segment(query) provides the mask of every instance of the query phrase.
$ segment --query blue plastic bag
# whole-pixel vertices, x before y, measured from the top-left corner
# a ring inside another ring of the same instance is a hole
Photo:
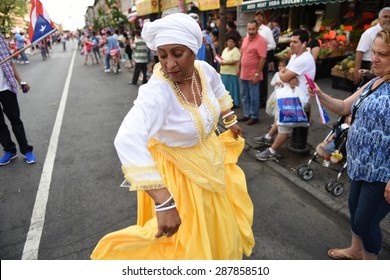
[[[296,86],[293,90],[287,83],[284,87],[276,90],[278,108],[279,110],[278,114],[277,125],[280,125],[294,127],[307,127],[310,125],[307,117],[304,111],[300,97],[304,94],[300,88]]]

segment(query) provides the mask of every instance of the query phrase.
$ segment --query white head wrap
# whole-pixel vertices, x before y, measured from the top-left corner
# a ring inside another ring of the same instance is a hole
[[[142,30],[142,37],[146,42],[148,47],[152,50],[157,50],[157,47],[169,44],[180,44],[186,46],[196,55],[202,43],[202,36],[200,27],[196,21],[193,18],[186,14],[180,13],[175,13],[156,20],[153,22],[146,22]]]

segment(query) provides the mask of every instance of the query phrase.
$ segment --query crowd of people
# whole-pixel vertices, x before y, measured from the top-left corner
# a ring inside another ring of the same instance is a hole
[[[136,29],[130,37],[126,32],[105,30],[100,33],[87,33],[79,35],[79,46],[85,58],[85,65],[90,57],[92,64],[104,63],[105,72],[109,72],[112,53],[135,70],[129,84],[136,85],[142,71],[142,85],[133,106],[123,121],[115,139],[115,147],[122,165],[122,170],[131,190],[138,191],[138,220],[136,225],[108,234],[101,239],[91,255],[91,259],[238,259],[250,255],[254,246],[253,224],[253,206],[247,191],[245,175],[236,163],[244,145],[240,121],[249,126],[259,123],[262,89],[269,84],[262,84],[268,75],[266,69],[275,70],[274,50],[280,30],[276,18],[266,25],[264,12],[260,11],[246,25],[246,35],[241,37],[233,22],[228,22],[223,46],[218,44],[219,32],[214,24],[201,31],[198,15],[177,13],[145,24],[142,31]],[[314,89],[307,85],[304,74],[315,77],[318,46],[311,38],[307,28],[296,29],[291,36],[291,59],[278,64],[278,71],[271,82],[278,88],[300,89],[300,106],[304,112],[310,112],[310,97],[316,95],[327,109],[341,116],[348,116],[348,139],[346,143],[350,187],[348,200],[352,233],[351,246],[343,249],[329,249],[328,256],[333,259],[376,259],[382,248],[381,222],[390,211],[390,122],[390,6],[379,11],[377,24],[363,34],[359,43],[357,59],[362,59],[355,74],[360,76],[362,67],[370,69],[374,77],[345,100],[338,100],[323,92],[316,84]],[[28,163],[37,162],[31,147],[27,142],[18,114],[9,114],[9,110],[19,112],[14,97],[21,79],[12,63],[2,65],[0,96],[5,115],[11,120],[20,148]],[[293,126],[282,123],[278,118],[281,108],[277,108],[271,128],[265,135],[255,138],[254,142],[270,146],[256,155],[257,160],[264,161],[280,157],[277,151],[291,134]],[[1,161],[5,165],[17,156],[15,144],[11,141],[5,124],[0,124],[1,140],[5,153]],[[330,148],[324,145],[321,150],[328,166]],[[238,117],[232,109],[242,106],[243,115]],[[151,78],[147,73],[150,60],[154,63]],[[226,129],[222,134],[218,124],[220,117]],[[59,37],[66,52],[66,38]],[[20,60],[27,63],[22,54]]]
[[[127,32],[126,30],[119,31],[118,29],[112,30],[109,28],[105,28],[99,31],[101,32],[92,31],[92,33],[86,32],[81,32],[78,38],[78,46],[81,51],[81,54],[85,57],[84,64],[88,66],[88,59],[90,58],[92,65],[96,64],[97,65],[101,64],[104,65],[104,72],[109,73],[112,71],[112,66],[116,66],[115,72],[121,72],[123,67],[129,68],[132,75],[128,83],[130,85],[137,85],[140,77],[142,74],[142,85],[147,82],[152,70],[154,64],[158,62],[158,56],[148,49],[144,40],[141,36],[141,32],[137,29],[131,32]]]
[[[157,52],[160,62],[148,83],[140,88],[137,100],[121,125],[115,143],[125,177],[132,189],[138,191],[139,219],[136,225],[108,234],[100,241],[92,254],[92,259],[198,259],[241,258],[242,253],[250,253],[253,247],[253,233],[248,231],[242,236],[243,227],[250,228],[253,213],[251,207],[246,220],[236,220],[251,203],[245,188],[236,187],[239,195],[248,204],[235,204],[236,212],[229,218],[232,229],[227,240],[222,244],[216,238],[213,245],[210,239],[188,238],[189,229],[193,236],[211,236],[226,225],[222,221],[226,220],[229,210],[215,202],[212,206],[207,204],[219,186],[213,184],[219,175],[213,171],[215,166],[224,171],[223,196],[230,197],[230,178],[238,166],[226,166],[231,147],[227,142],[229,133],[235,144],[239,143],[242,128],[237,125],[239,121],[252,125],[259,121],[261,82],[265,74],[263,70],[265,65],[272,68],[272,52],[275,46],[269,42],[273,37],[271,29],[263,24],[264,13],[259,12],[255,19],[247,23],[247,34],[242,38],[232,31],[234,27],[229,22],[225,46],[217,45],[218,32],[214,29],[201,31],[192,27],[200,19],[195,15],[174,14],[145,25],[141,35],[150,49]],[[343,249],[332,249],[327,252],[330,259],[376,259],[382,248],[380,222],[390,212],[390,165],[387,154],[390,147],[389,136],[389,77],[390,32],[387,26],[390,8],[385,8],[379,12],[381,31],[372,38],[372,71],[376,77],[346,100],[337,100],[326,94],[317,86],[315,90],[308,87],[304,74],[315,77],[318,46],[304,27],[293,31],[290,44],[292,55],[290,61],[282,61],[272,82],[279,88],[298,88],[302,93],[300,100],[302,108],[306,113],[310,108],[310,95],[316,94],[326,108],[340,115],[352,115],[347,126],[351,138],[347,143],[349,174],[351,181],[349,199],[352,233],[352,242],[350,247]],[[264,161],[278,156],[277,151],[292,132],[292,127],[284,125],[276,119],[270,130],[263,136],[255,138],[256,142],[266,144],[269,148],[256,154],[257,159]],[[220,134],[216,123],[220,115],[228,132]],[[243,104],[243,117],[238,117],[232,109]],[[326,146],[324,163],[328,164],[330,147]],[[209,218],[204,221],[203,208],[209,209]],[[373,139],[371,131],[378,131],[380,136]],[[245,186],[245,177],[240,177],[240,186]],[[210,108],[210,99],[219,100]],[[193,128],[183,124],[189,121],[193,123]],[[219,91],[229,92],[229,99]],[[240,151],[234,155],[234,164]],[[197,205],[191,205],[191,201],[198,201]],[[177,21],[187,23],[178,26]],[[370,165],[370,173],[365,169]],[[154,203],[155,207],[145,207]],[[210,143],[219,141],[219,145]]]

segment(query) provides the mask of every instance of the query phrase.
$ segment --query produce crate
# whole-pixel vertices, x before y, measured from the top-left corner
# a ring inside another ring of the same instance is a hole
[[[317,60],[316,65],[316,78],[325,78],[330,76],[332,68],[337,64],[337,63],[347,57],[345,56],[339,56],[335,57],[331,57],[320,59]]]
[[[353,92],[355,91],[357,87],[353,82],[353,74],[348,73],[340,72],[334,69],[331,70],[331,74],[333,77],[332,88],[337,89]]]

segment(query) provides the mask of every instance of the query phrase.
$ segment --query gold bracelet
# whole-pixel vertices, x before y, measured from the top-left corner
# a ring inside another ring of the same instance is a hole
[[[236,121],[237,120],[237,116],[235,115],[233,115],[233,118],[229,121],[225,121],[227,120],[223,119],[223,123],[226,125],[228,125]]]

